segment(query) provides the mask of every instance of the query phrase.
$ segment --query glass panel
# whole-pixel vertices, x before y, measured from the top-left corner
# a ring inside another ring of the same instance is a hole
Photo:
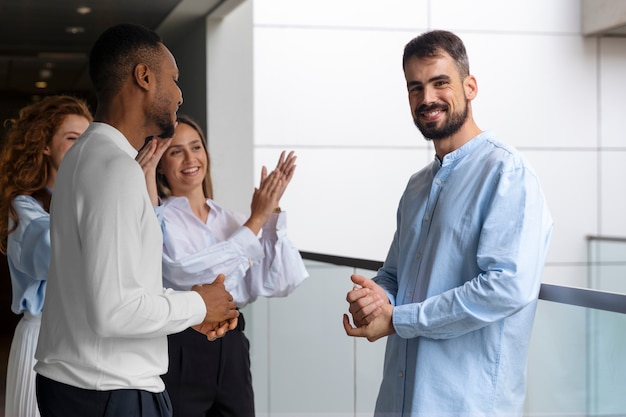
[[[584,308],[566,305],[540,300],[537,308],[529,352],[527,374],[527,394],[524,416],[586,416],[586,381],[587,377],[586,364],[587,353],[586,330],[586,312]]]
[[[311,261],[305,261],[310,276],[290,296],[283,298],[273,298],[269,300],[268,324],[269,398],[270,416],[298,417],[335,416],[341,417],[354,415],[355,365],[355,340],[346,336],[342,323],[342,313],[347,312],[346,293],[352,287],[349,277],[354,272],[352,268]],[[254,376],[253,380],[262,377]]]
[[[611,416],[624,415],[626,411],[626,357],[623,353],[626,340],[626,316],[622,314],[584,308],[540,300],[537,310],[529,354],[527,395],[525,409],[525,416]]]
[[[371,277],[375,272],[312,261],[305,261],[310,277],[288,298],[268,299],[262,315],[260,309],[253,320],[254,328],[268,336],[265,340],[267,367],[255,367],[254,381],[260,395],[265,394],[267,401],[258,397],[260,415],[300,417],[363,417],[372,415],[382,373],[385,339],[370,343],[363,339],[353,339],[346,336],[341,324],[341,316],[349,309],[344,297],[352,285],[348,277],[354,272]],[[527,390],[524,416],[531,417],[610,417],[626,414],[626,357],[623,353],[626,345],[626,315],[543,300],[539,300],[529,352]],[[607,262],[619,260],[623,246],[614,243],[598,248],[604,265],[594,264],[595,281],[606,287],[609,282],[614,290],[620,282],[618,275],[610,279],[605,278]]]
[[[588,415],[595,416],[622,416],[626,414],[626,357],[624,353],[626,345],[626,315],[596,310],[590,310],[589,315],[589,330],[588,339],[589,351],[587,363],[589,368],[588,397],[589,410]]]
[[[593,239],[589,241],[589,287],[595,289],[626,294],[626,241],[622,240],[611,240]]]

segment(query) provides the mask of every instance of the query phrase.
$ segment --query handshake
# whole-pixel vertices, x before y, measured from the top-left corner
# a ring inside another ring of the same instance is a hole
[[[207,312],[203,322],[191,327],[195,330],[206,335],[209,341],[213,341],[225,335],[227,331],[235,329],[238,323],[239,312],[236,308],[232,295],[225,289],[224,282],[225,276],[220,273],[212,284],[194,285],[191,290],[198,292],[204,300]]]

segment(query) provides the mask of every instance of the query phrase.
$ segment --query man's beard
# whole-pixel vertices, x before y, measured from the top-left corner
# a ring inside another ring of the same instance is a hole
[[[168,109],[170,108],[169,104],[170,102],[165,98],[163,94],[158,94],[156,102],[159,103],[151,109],[148,116],[154,123],[160,131],[157,136],[160,138],[172,138],[175,132],[175,124]]]
[[[466,100],[464,109],[458,112],[453,113],[449,113],[447,118],[441,127],[437,127],[437,122],[427,122],[424,124],[421,123],[417,115],[421,113],[439,109],[446,110],[450,107],[439,104],[433,104],[428,106],[424,105],[420,106],[416,111],[414,117],[414,122],[426,140],[438,140],[447,138],[458,132],[462,127],[469,115],[469,100]]]
[[[175,132],[175,125],[168,119],[167,121],[163,119],[164,120],[157,120],[157,125],[161,132],[158,136],[160,138],[164,139],[173,137]]]

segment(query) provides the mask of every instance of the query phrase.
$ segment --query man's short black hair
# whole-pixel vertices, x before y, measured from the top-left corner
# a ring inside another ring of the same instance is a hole
[[[451,32],[442,30],[432,30],[434,31],[426,32],[413,39],[405,46],[402,63],[404,69],[408,60],[412,57],[422,58],[440,56],[442,51],[447,53],[455,62],[462,80],[469,75],[469,61],[465,47],[462,40],[458,36]]]
[[[148,65],[152,70],[158,72],[160,68],[160,45],[163,41],[158,34],[151,30],[142,26],[134,24],[119,24],[109,28],[101,34],[92,47],[89,57],[89,75],[98,98],[108,98],[119,92],[125,80],[129,77],[136,66],[141,63]]]

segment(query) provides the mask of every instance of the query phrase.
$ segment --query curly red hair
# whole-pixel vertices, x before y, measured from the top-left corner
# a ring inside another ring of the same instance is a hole
[[[52,139],[67,115],[81,115],[91,122],[93,118],[87,103],[81,99],[66,95],[57,95],[47,97],[20,110],[17,118],[5,120],[4,125],[9,127],[5,140],[0,151],[0,252],[6,255],[8,235],[16,229],[19,220],[11,202],[17,195],[39,195],[41,190],[44,190],[49,178],[49,165],[43,149],[50,144]],[[13,226],[9,229],[9,218],[13,221]]]

